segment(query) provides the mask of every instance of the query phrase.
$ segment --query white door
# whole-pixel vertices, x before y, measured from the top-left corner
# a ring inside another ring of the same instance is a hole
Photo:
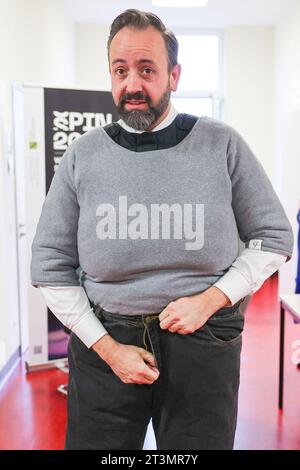
[[[13,107],[14,141],[15,167],[16,189],[17,223],[17,250],[18,278],[19,290],[18,294],[20,323],[21,351],[22,355],[26,351],[29,345],[28,330],[28,288],[26,284],[28,277],[26,227],[26,177],[25,154],[24,99],[22,88],[15,85],[13,87]]]

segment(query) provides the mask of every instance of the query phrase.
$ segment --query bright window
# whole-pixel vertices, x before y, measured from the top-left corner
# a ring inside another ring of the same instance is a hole
[[[211,98],[198,98],[196,97],[192,98],[180,97],[176,98],[172,97],[172,102],[174,106],[179,113],[187,113],[192,114],[196,116],[204,115],[213,117],[213,103]]]
[[[179,45],[178,61],[181,65],[182,69],[177,92],[172,94],[172,101],[178,112],[183,112],[199,116],[204,115],[221,119],[222,113],[222,41],[222,37],[220,32],[206,32],[208,33],[188,34],[176,34]]]

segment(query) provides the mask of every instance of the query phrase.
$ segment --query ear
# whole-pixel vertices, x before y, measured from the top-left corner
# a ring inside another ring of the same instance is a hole
[[[181,66],[180,64],[176,64],[173,68],[170,75],[170,85],[171,91],[176,91],[180,77],[181,73]]]

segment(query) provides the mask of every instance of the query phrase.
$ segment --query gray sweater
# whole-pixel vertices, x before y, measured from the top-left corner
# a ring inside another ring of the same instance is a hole
[[[90,300],[101,305],[105,310],[130,315],[159,312],[171,301],[181,297],[200,293],[212,285],[227,272],[239,253],[239,238],[249,247],[286,255],[290,260],[293,248],[292,228],[263,168],[247,144],[237,131],[223,123],[205,116],[198,120],[188,135],[177,145],[167,149],[143,152],[136,152],[123,148],[113,141],[101,127],[91,130],[72,143],[61,160],[44,203],[32,246],[31,281],[34,286],[78,286],[81,282]]]

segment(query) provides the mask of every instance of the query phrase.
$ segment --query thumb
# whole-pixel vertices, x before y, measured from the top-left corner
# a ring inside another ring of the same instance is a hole
[[[154,355],[148,351],[144,349],[141,349],[142,357],[154,367],[158,366],[157,365]]]

